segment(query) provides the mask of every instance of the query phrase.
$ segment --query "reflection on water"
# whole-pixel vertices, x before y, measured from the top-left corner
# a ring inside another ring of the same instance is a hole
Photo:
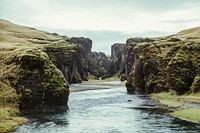
[[[15,132],[18,133],[123,133],[131,133],[135,132],[144,133],[150,133],[148,132],[157,133],[163,132],[172,133],[195,133],[200,132],[200,127],[199,125],[177,119],[169,116],[165,109],[157,107],[153,101],[149,100],[147,96],[143,95],[127,95],[125,87],[121,86],[109,86],[109,84],[114,82],[105,83],[104,86],[107,84],[109,89],[97,90],[93,90],[71,93],[69,99],[69,108],[68,112],[55,114],[41,114],[29,115],[28,118],[30,118],[30,123],[24,125]],[[89,86],[91,87],[90,84],[83,84],[84,87]],[[77,87],[82,87],[82,84],[78,84]],[[114,81],[118,84],[121,83]],[[92,85],[95,86],[94,82]]]

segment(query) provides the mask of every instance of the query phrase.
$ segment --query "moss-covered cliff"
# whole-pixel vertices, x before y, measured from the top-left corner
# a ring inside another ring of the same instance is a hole
[[[55,45],[46,46],[45,48],[45,52],[49,55],[50,59],[53,63],[63,74],[66,80],[70,83],[79,83],[83,81],[81,80],[87,80],[88,76],[87,77],[88,67],[86,60],[86,59],[84,56],[83,48],[79,45],[75,44],[63,44],[61,45]]]
[[[200,65],[200,55],[199,53],[200,49],[200,45],[198,42],[199,40],[196,36],[195,39],[188,37],[181,37],[177,34],[172,36],[161,38],[154,38],[150,39],[144,38],[131,38],[127,40],[126,46],[126,51],[127,61],[126,65],[131,66],[131,71],[129,74],[126,85],[128,92],[136,92],[136,91],[148,93],[165,91],[170,90],[176,94],[192,93],[199,91],[199,79],[200,71],[199,73]]]
[[[2,57],[1,62],[1,82],[15,89],[17,94],[19,97],[18,101],[20,110],[23,113],[49,112],[65,111],[67,108],[68,95],[69,95],[68,85],[63,75],[55,66],[51,61],[46,53],[39,49],[34,49],[26,51],[27,50],[17,51],[13,52],[12,50],[1,54]]]

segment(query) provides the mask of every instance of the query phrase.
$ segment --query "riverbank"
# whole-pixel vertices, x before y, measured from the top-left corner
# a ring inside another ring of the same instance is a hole
[[[200,93],[195,94],[191,95],[174,96],[174,95],[169,92],[161,92],[163,93],[154,94],[150,94],[150,97],[155,100],[156,100],[158,104],[167,108],[171,110],[173,110],[173,112],[169,114],[171,115],[178,118],[193,122],[198,123],[200,124]]]

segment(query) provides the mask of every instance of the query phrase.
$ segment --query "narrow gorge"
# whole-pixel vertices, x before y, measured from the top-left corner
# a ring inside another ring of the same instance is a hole
[[[68,108],[69,85],[72,84],[90,80],[102,80],[113,77],[116,77],[122,81],[125,81],[125,85],[128,93],[132,94],[137,93],[147,94],[165,92],[170,92],[174,95],[195,94],[199,93],[200,89],[200,29],[199,27],[182,31],[176,34],[164,37],[150,38],[130,38],[124,43],[116,43],[111,46],[111,55],[109,58],[104,52],[92,52],[92,41],[90,38],[78,37],[69,37],[43,31],[28,27],[17,25],[8,21],[0,19],[0,77],[1,107],[6,109],[3,112],[9,114],[13,111],[9,118],[27,114],[58,112],[65,112]],[[4,122],[10,122],[6,118]]]

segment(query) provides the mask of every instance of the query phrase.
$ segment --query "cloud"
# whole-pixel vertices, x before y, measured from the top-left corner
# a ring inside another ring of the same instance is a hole
[[[200,18],[199,14],[200,10],[200,0],[131,0],[16,0],[1,0],[0,9],[0,18],[4,18],[19,24],[52,31],[53,32],[65,31],[64,34],[72,36],[87,36],[94,39],[95,42],[105,44],[111,43],[115,41],[122,41],[125,37],[134,36],[144,36],[148,35],[150,36],[167,34],[168,33],[175,33],[181,30],[188,28],[199,26],[200,22]],[[109,38],[105,39],[107,35]]]

